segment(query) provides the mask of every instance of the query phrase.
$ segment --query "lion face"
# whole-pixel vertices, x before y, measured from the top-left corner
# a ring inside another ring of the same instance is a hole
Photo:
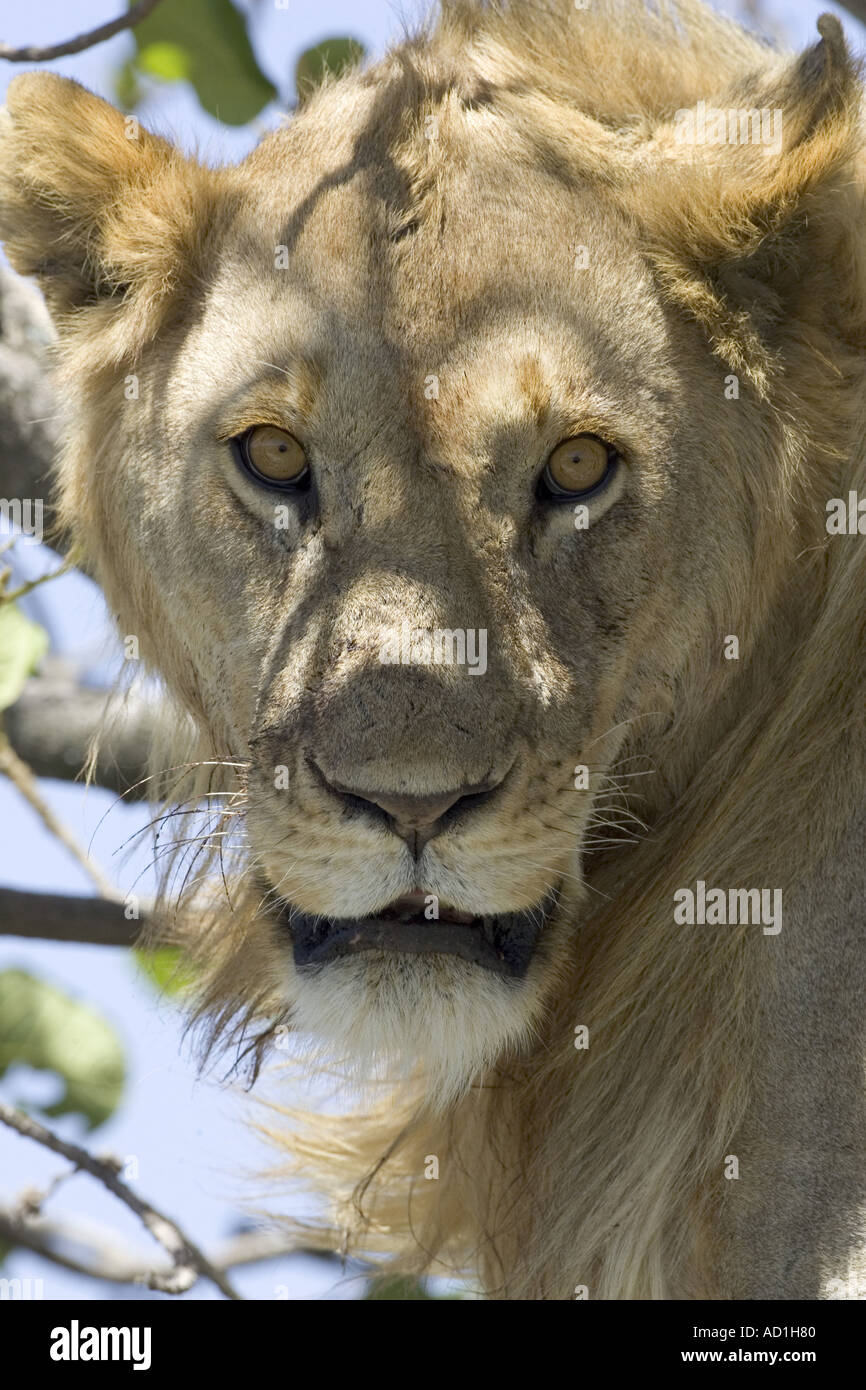
[[[435,1090],[449,1095],[535,1027],[569,954],[579,900],[599,793],[640,723],[670,710],[679,677],[736,609],[742,576],[755,561],[754,504],[737,441],[754,400],[732,417],[722,391],[723,370],[698,327],[670,310],[631,219],[598,179],[540,155],[534,130],[457,93],[443,101],[433,139],[421,105],[410,120],[384,77],[330,87],[289,127],[266,140],[237,171],[194,170],[149,135],[136,152],[112,124],[116,112],[55,78],[33,78],[14,118],[26,147],[41,119],[64,160],[64,138],[101,139],[101,162],[63,164],[91,248],[99,179],[138,178],[127,209],[100,226],[105,262],[95,289],[77,263],[51,283],[61,309],[77,309],[64,340],[76,411],[63,474],[64,508],[126,632],[208,734],[216,755],[246,766],[247,877],[260,904],[238,940],[260,939],[273,986],[300,1025],[364,1064],[373,1053],[426,1063]],[[22,218],[17,263],[36,265],[40,230]]]
[[[583,847],[596,796],[634,718],[658,706],[674,577],[689,548],[673,546],[686,421],[673,365],[677,352],[648,272],[612,208],[602,228],[598,200],[565,199],[555,180],[501,201],[508,168],[473,166],[454,178],[441,217],[394,237],[376,177],[362,169],[338,183],[341,151],[313,166],[295,165],[291,135],[251,163],[239,214],[214,252],[212,283],[198,319],[183,326],[167,384],[162,350],[154,349],[142,374],[148,460],[130,454],[123,490],[130,526],[125,541],[173,595],[170,624],[209,725],[226,754],[247,764],[249,869],[273,911],[254,927],[278,940],[285,995],[300,1026],[365,1059],[382,1048],[404,1058],[424,1057],[439,1086],[456,1087],[533,1027],[569,945],[557,906],[580,897]],[[586,458],[566,448],[566,461],[591,470],[559,494],[550,472],[565,441],[583,441]],[[696,606],[706,575],[693,575]]]

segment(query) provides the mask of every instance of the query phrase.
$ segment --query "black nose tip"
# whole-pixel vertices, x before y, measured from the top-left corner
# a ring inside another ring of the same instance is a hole
[[[481,804],[488,799],[500,784],[499,779],[424,796],[416,796],[387,791],[361,789],[330,781],[316,768],[317,772],[330,790],[361,810],[374,808],[377,814],[384,813],[393,829],[407,844],[415,857],[419,856],[424,847],[443,827],[443,818],[453,810],[462,811]]]

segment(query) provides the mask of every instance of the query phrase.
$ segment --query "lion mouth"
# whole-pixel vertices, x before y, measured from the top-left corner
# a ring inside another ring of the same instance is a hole
[[[430,899],[422,893],[411,893],[396,899],[376,915],[358,919],[337,919],[305,913],[287,904],[280,915],[291,936],[295,966],[302,971],[325,965],[339,958],[371,951],[412,954],[448,954],[507,978],[520,978],[526,973],[542,930],[557,903],[555,890],[533,908],[509,913],[474,916],[439,903],[437,918],[430,920],[425,914]]]

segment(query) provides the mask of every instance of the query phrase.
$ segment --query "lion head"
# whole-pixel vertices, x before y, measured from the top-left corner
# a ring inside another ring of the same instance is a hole
[[[859,91],[835,21],[801,60],[781,60],[691,4],[682,11],[707,39],[702,48],[644,6],[446,5],[438,26],[365,71],[331,82],[237,167],[212,170],[192,161],[69,81],[38,73],[12,83],[3,136],[2,222],[12,263],[40,279],[58,324],[71,421],[61,472],[62,514],[127,633],[204,740],[210,758],[236,764],[245,840],[241,892],[206,937],[218,974],[212,1005],[264,1004],[367,1069],[377,1057],[424,1066],[433,1094],[453,1099],[495,1060],[527,1050],[555,1010],[582,944],[580,928],[628,872],[628,841],[658,827],[699,775],[724,780],[712,756],[756,699],[744,670],[757,647],[774,662],[794,628],[778,615],[809,608],[817,555],[792,580],[792,561],[821,538],[816,496],[827,494],[853,407],[842,363],[850,310],[837,269],[855,254],[848,228]],[[699,104],[782,112],[779,142],[695,140]]]

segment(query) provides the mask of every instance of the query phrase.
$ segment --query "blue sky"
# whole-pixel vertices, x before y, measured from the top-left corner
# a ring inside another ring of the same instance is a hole
[[[251,1102],[220,1083],[219,1076],[200,1078],[173,1004],[159,998],[124,951],[0,938],[0,969],[28,969],[99,1008],[115,1025],[127,1049],[130,1077],[126,1097],[117,1115],[92,1138],[94,1147],[138,1158],[137,1189],[171,1214],[206,1248],[232,1233],[242,1208],[241,1193],[259,1198],[259,1184],[247,1185],[240,1174],[262,1167],[269,1159],[242,1120]],[[376,53],[401,29],[400,13],[411,16],[419,7],[358,0],[291,0],[287,10],[261,0],[254,7],[253,39],[262,65],[279,89],[286,93],[299,52],[326,35],[352,33]],[[118,655],[99,592],[85,579],[72,575],[36,592],[23,606],[50,630],[53,649],[75,661],[84,677],[101,683],[116,666]],[[125,892],[143,871],[137,891],[148,892],[147,844],[123,855],[118,850],[148,818],[142,809],[120,805],[106,792],[67,784],[42,783],[49,802]],[[81,869],[44,830],[31,809],[0,780],[0,882],[10,886],[87,895],[91,888]],[[253,128],[229,129],[204,115],[191,91],[182,86],[158,89],[141,113],[147,122],[212,160],[241,158],[280,113],[272,107]],[[110,19],[120,0],[42,0],[39,6],[5,6],[2,38],[9,43],[50,43]],[[340,1278],[319,1262],[301,1257],[237,1273],[236,1283],[248,1297],[353,1298],[359,1295],[359,1281]],[[151,1248],[135,1221],[88,1179],[77,1176],[51,1201],[47,1212],[100,1223],[139,1250]],[[0,1202],[8,1202],[23,1186],[44,1183],[60,1166],[56,1158],[0,1129]],[[42,1277],[46,1298],[143,1296],[97,1285],[21,1252],[11,1256],[3,1272],[8,1277]],[[110,98],[113,73],[132,48],[125,34],[89,52],[50,65]],[[781,24],[792,46],[814,42],[816,17],[827,9],[836,11],[861,49],[863,32],[837,6],[805,0],[772,0],[763,9]],[[7,1099],[44,1099],[51,1095],[51,1078],[19,1069],[0,1082],[0,1095]],[[51,567],[51,557],[38,546],[17,546],[18,575],[24,579]],[[270,1194],[269,1207],[299,1210],[298,1194]],[[70,1137],[82,1138],[81,1126],[71,1117],[57,1126]],[[0,64],[0,98],[16,68]],[[202,1282],[189,1297],[214,1297],[216,1292]]]

